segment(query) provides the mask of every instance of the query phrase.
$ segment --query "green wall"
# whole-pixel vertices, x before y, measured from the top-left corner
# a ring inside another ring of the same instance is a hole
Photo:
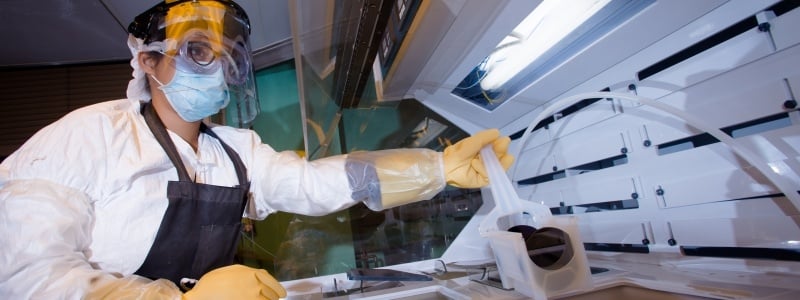
[[[302,120],[298,96],[296,72],[294,66],[295,61],[291,60],[256,72],[256,84],[260,101],[261,112],[253,122],[253,129],[260,134],[263,142],[273,147],[276,151],[289,150],[303,150],[303,135]]]

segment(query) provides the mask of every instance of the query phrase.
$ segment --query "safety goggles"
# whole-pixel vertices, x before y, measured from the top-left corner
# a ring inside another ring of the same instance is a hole
[[[187,36],[185,40],[177,43],[177,45],[171,46],[169,42],[160,53],[173,57],[177,68],[183,71],[198,74],[212,74],[222,69],[226,82],[233,85],[240,84],[247,80],[252,68],[250,61],[249,49],[242,43],[227,44],[222,46],[209,41],[203,32],[198,31],[193,34]]]

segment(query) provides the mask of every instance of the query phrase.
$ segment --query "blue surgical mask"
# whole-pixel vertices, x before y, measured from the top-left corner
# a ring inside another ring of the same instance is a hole
[[[192,122],[197,121],[214,114],[227,105],[229,100],[229,91],[221,68],[215,72],[210,74],[198,74],[182,71],[178,68],[173,78],[168,84],[163,84],[153,76],[150,76],[160,85],[159,89],[163,91],[168,101],[173,108],[182,119],[188,122]]]

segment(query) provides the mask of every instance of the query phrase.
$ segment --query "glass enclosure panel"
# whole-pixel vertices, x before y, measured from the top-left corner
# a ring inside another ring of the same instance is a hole
[[[300,104],[304,121],[306,150],[309,160],[342,153],[338,144],[338,126],[340,118],[340,110],[334,98],[335,88],[334,77],[335,73],[336,51],[339,45],[335,44],[336,24],[333,19],[337,10],[335,1],[323,1],[297,0],[290,3],[291,20],[293,24],[293,40],[295,51]]]
[[[428,148],[440,151],[449,144],[464,138],[467,134],[414,99],[381,101],[373,74],[366,74],[360,79],[365,81],[352,101],[342,101],[342,87],[353,64],[338,60],[354,41],[345,37],[360,17],[359,7],[364,1],[339,1],[295,0],[290,3],[295,60],[256,72],[261,112],[253,126],[264,141],[278,151],[289,150],[301,151],[309,160],[356,151],[415,147]],[[326,216],[314,217],[279,212],[271,215],[264,221],[247,221],[237,257],[238,262],[266,269],[278,279],[284,281],[346,272],[353,268],[372,268],[440,257],[481,205],[480,191],[449,187],[432,199],[379,212],[371,211],[362,204]],[[408,1],[386,1],[395,9]]]

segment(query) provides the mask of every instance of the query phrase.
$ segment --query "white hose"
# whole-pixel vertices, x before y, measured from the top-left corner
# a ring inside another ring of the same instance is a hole
[[[575,95],[557,100],[542,111],[538,115],[525,130],[514,153],[514,157],[521,158],[521,154],[525,147],[532,128],[542,120],[560,110],[585,99],[602,98],[609,98],[633,100],[671,114],[681,119],[687,124],[695,128],[708,133],[721,142],[727,145],[740,157],[756,168],[761,173],[790,200],[796,210],[800,211],[800,197],[795,186],[789,180],[773,171],[767,163],[762,160],[755,153],[744,147],[737,141],[717,128],[709,125],[694,116],[672,106],[644,97],[632,94],[628,94],[608,92],[589,92]],[[511,172],[511,178],[515,178],[517,167],[516,163]]]

